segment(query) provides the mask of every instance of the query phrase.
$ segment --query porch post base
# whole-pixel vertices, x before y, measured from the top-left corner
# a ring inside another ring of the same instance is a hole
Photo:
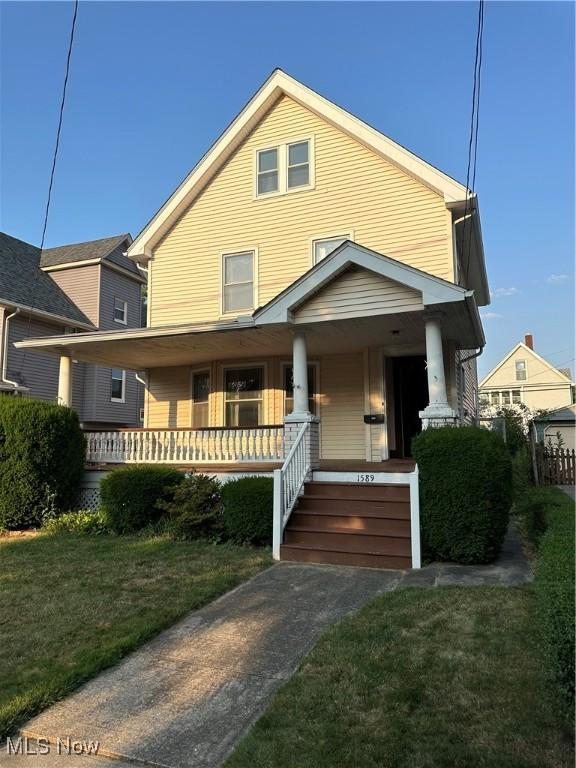
[[[459,419],[457,413],[447,404],[431,404],[418,414],[422,421],[422,429],[435,428],[447,426],[457,426]]]
[[[301,413],[292,413],[287,415],[284,420],[284,457],[287,457],[304,423],[311,424],[305,438],[305,448],[307,456],[307,462],[312,470],[319,468],[320,458],[319,418],[310,413],[303,412]]]

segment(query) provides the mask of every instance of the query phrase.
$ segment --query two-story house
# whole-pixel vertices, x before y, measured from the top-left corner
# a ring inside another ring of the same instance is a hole
[[[507,407],[522,404],[535,411],[563,408],[573,403],[574,383],[569,369],[559,368],[548,362],[535,351],[532,334],[526,334],[523,342],[519,342],[487,375],[478,386],[481,406]]]
[[[101,329],[138,328],[141,324],[141,292],[145,279],[135,263],[126,257],[125,252],[133,240],[126,234],[115,237],[43,250],[0,232],[0,391],[58,401],[59,365],[55,357],[33,349],[23,350],[15,348],[14,343],[32,337],[38,338],[62,334],[73,334]],[[71,404],[77,411],[84,427],[134,425],[139,426],[142,401],[142,388],[133,374],[121,366],[105,367],[75,360]]]
[[[335,544],[315,548],[282,538],[287,519],[306,482],[374,482],[384,489],[393,472],[411,471],[410,442],[423,426],[464,423],[476,416],[477,388],[475,358],[485,344],[478,307],[489,302],[477,198],[456,181],[280,70],[275,71],[131,244],[127,256],[148,267],[148,328],[84,334],[24,342],[20,347],[42,349],[60,357],[66,382],[71,358],[146,371],[144,430],[91,442],[89,457],[95,461],[168,461],[224,473],[236,470],[276,471],[276,502],[275,555],[283,539],[285,557],[371,564],[410,563],[410,519],[392,527],[400,537],[368,552],[355,540],[356,557]],[[411,516],[402,506],[409,498],[398,493],[392,499],[400,517]],[[324,487],[332,509],[345,491]],[[417,561],[413,536],[412,563]]]

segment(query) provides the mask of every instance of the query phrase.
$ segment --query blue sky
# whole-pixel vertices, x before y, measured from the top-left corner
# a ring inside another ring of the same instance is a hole
[[[46,244],[50,246],[129,231],[135,236],[271,71],[277,65],[458,179],[465,182],[477,4],[468,2],[392,3],[257,3],[81,2],[62,140]],[[556,365],[574,367],[574,5],[570,3],[488,2],[485,11],[484,56],[477,179],[489,279],[495,295],[492,305],[483,311],[488,344],[478,364],[484,375],[525,332],[533,332],[537,350]],[[72,3],[6,3],[2,3],[1,227],[11,235],[39,244],[72,10]]]

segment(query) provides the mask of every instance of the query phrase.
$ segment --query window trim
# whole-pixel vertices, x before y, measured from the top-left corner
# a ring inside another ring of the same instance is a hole
[[[110,401],[116,403],[126,403],[126,369],[110,368],[110,380],[111,384],[110,397]],[[113,370],[122,370],[122,398],[116,398],[112,396],[112,381],[114,380],[118,381],[119,379],[113,377]]]
[[[342,239],[346,240],[354,241],[354,229],[349,228],[341,231],[337,234],[319,235],[311,237],[309,241],[309,262],[311,267],[316,266],[314,261],[315,253],[315,243],[328,240],[344,238]]]
[[[321,400],[320,391],[320,362],[317,360],[308,360],[307,364],[314,367],[315,371],[315,377],[316,391],[313,396],[313,399],[315,407],[315,412],[313,415],[320,417]],[[281,360],[281,376],[282,406],[282,418],[283,420],[286,412],[286,400],[285,377],[286,369],[293,366],[293,362],[288,360]]]
[[[128,303],[127,301],[116,296],[114,296],[113,305],[113,321],[119,324],[127,325],[128,319]],[[119,302],[123,304],[124,314],[124,319],[120,320],[115,317],[116,309],[116,302]]]
[[[201,373],[207,373],[208,375],[209,386],[208,399],[208,421],[207,428],[211,427],[211,410],[213,389],[212,386],[212,373],[211,366],[207,365],[200,366],[193,366],[190,370],[190,406],[189,423],[191,429],[203,429],[193,427],[194,395],[194,375]]]
[[[267,395],[268,387],[268,365],[267,361],[254,361],[252,362],[232,362],[221,365],[221,383],[222,399],[221,422],[224,427],[234,429],[226,424],[226,406],[227,402],[226,395],[226,371],[231,370],[237,370],[247,368],[263,368],[262,399],[262,425],[257,426],[268,425],[268,399]]]
[[[259,262],[258,247],[253,246],[244,248],[228,249],[220,252],[220,317],[224,318],[239,317],[246,314],[252,315],[255,310],[258,306],[258,268]],[[253,286],[252,307],[248,309],[238,311],[234,310],[226,312],[224,305],[225,269],[225,260],[227,256],[242,255],[240,254],[252,253],[253,259],[253,278],[252,282]]]
[[[253,200],[263,200],[315,189],[315,133],[304,136],[300,136],[270,145],[255,148],[253,154]],[[288,189],[288,146],[308,141],[309,184]],[[258,154],[273,149],[278,149],[278,191],[258,194]]]

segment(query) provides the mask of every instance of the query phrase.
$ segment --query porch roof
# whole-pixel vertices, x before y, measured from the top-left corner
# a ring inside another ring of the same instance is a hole
[[[369,346],[380,346],[388,355],[415,354],[423,351],[425,312],[432,310],[441,317],[443,337],[455,343],[458,349],[471,349],[484,346],[484,336],[473,292],[347,241],[263,307],[246,317],[207,323],[196,323],[114,331],[100,331],[17,341],[16,346],[58,355],[67,354],[78,360],[137,370],[159,367],[198,364],[220,359],[248,360],[269,355],[291,355],[293,331],[297,328],[306,333],[309,355],[316,355],[350,351]],[[399,307],[392,301],[382,301],[368,308],[352,302],[345,316],[330,314],[303,317],[298,311],[311,298],[336,281],[349,269],[361,269],[380,279],[387,279],[410,290],[419,299],[409,306]]]

